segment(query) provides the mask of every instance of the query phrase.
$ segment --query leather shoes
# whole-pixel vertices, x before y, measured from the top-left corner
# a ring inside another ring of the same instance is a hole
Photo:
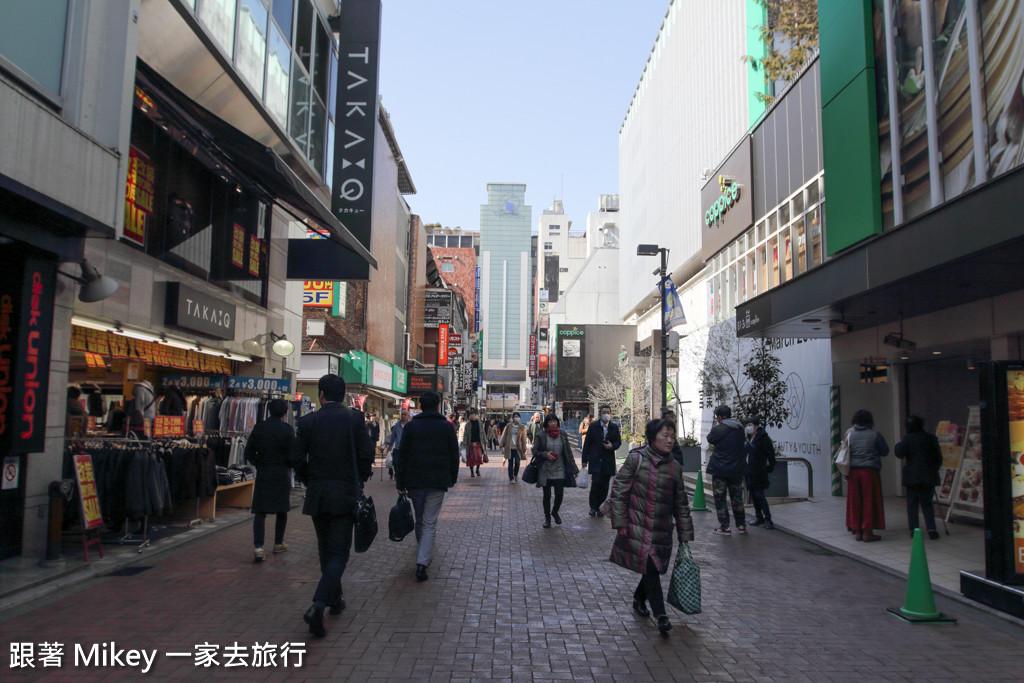
[[[427,580],[428,576],[426,570],[426,566],[421,564],[417,564],[415,575],[416,579],[421,582]]]
[[[589,512],[589,516],[594,517],[598,516],[597,515],[597,511],[593,509],[592,508]]]
[[[928,533],[929,539],[934,540],[938,540],[940,539],[940,535],[937,531],[933,530],[929,530]]]
[[[339,615],[344,608],[345,610],[346,604],[342,597],[338,602],[334,603],[329,606],[329,614],[333,616]]]
[[[551,528],[551,520],[548,516],[548,518],[545,518],[545,521],[543,525],[543,528]]]
[[[552,516],[552,517],[555,523],[561,526],[562,522],[562,521],[558,513],[553,511]]]
[[[863,542],[869,542],[880,541],[882,537],[873,533],[874,532],[863,533]]]
[[[663,615],[657,618],[658,628],[659,632],[663,634],[667,633],[668,631],[672,630],[672,626],[667,616]]]
[[[633,609],[635,613],[641,617],[646,618],[650,617],[650,613],[648,609],[645,605],[644,601],[634,599],[633,604]]]
[[[303,616],[304,621],[309,625],[309,633],[316,637],[324,637],[326,633],[323,622],[323,609],[313,605],[309,609]]]

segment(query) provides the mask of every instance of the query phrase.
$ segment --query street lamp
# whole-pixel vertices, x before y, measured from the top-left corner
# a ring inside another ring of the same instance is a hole
[[[667,257],[668,249],[660,247],[655,244],[638,244],[636,252],[638,256],[652,256],[660,254],[660,268],[655,272],[660,275],[659,286],[661,293],[660,305],[661,309],[661,342],[660,347],[661,365],[660,397],[656,405],[652,400],[652,417],[660,416],[660,412],[665,403],[665,398],[667,394],[667,360],[668,334],[666,330],[666,289],[665,285],[667,265]]]

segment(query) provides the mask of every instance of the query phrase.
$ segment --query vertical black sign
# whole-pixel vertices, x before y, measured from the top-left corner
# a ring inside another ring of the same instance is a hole
[[[16,251],[12,248],[13,263],[3,269],[3,275],[0,279],[0,453],[40,452],[44,450],[55,295],[56,261],[32,256],[19,259]]]
[[[379,49],[381,21],[381,0],[344,0],[341,10],[340,53],[337,90],[337,132],[335,141],[331,208],[335,215],[364,246],[370,247],[372,210],[374,145],[378,104]]]

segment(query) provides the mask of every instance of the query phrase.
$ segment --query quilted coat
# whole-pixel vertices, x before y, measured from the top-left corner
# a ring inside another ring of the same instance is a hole
[[[694,540],[694,530],[684,484],[682,467],[670,454],[662,455],[648,445],[644,449],[631,452],[612,482],[611,505],[611,522],[614,529],[627,528],[627,535],[616,535],[609,561],[635,572],[643,573],[649,556],[660,573],[665,574],[669,567],[673,543],[673,529],[681,543]]]

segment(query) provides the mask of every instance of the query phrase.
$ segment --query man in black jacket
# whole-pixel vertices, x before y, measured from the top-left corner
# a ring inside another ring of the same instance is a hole
[[[706,439],[715,448],[707,466],[707,471],[712,477],[714,502],[720,526],[713,531],[718,535],[731,535],[726,493],[730,497],[738,534],[746,534],[744,503],[742,498],[743,480],[746,470],[746,461],[744,427],[740,422],[732,418],[731,409],[724,404],[715,409],[714,416],[716,423]]]
[[[603,517],[599,509],[603,501],[607,498],[610,478],[615,475],[615,452],[621,445],[621,436],[619,426],[611,422],[611,407],[602,404],[599,408],[600,419],[591,423],[584,439],[581,460],[583,466],[588,467],[588,473],[591,479],[591,489],[589,497],[590,510],[589,515]]]
[[[270,513],[276,515],[273,553],[278,554],[288,550],[288,545],[284,543],[284,536],[290,504],[290,456],[295,436],[292,427],[282,420],[288,411],[288,404],[279,398],[269,402],[269,418],[256,424],[249,435],[244,453],[245,459],[256,467],[258,475],[255,482],[251,510],[254,515],[254,560],[260,562],[265,559],[264,544],[266,515]]]
[[[298,477],[307,484],[303,513],[312,517],[317,536],[322,575],[313,598],[313,604],[304,616],[312,635],[324,637],[323,610],[329,605],[331,614],[338,614],[345,606],[342,596],[341,578],[348,560],[353,534],[354,514],[361,484],[372,476],[373,450],[362,413],[345,407],[346,384],[338,375],[325,375],[319,379],[319,410],[299,420],[291,461]]]
[[[415,530],[418,546],[416,577],[420,582],[428,579],[426,569],[430,563],[432,547],[436,533],[436,524],[447,489],[456,483],[459,469],[459,445],[453,426],[437,411],[441,399],[436,393],[426,392],[420,396],[420,405],[423,411],[405,425],[399,445],[393,455],[396,486],[399,491],[407,491],[415,512]]]

